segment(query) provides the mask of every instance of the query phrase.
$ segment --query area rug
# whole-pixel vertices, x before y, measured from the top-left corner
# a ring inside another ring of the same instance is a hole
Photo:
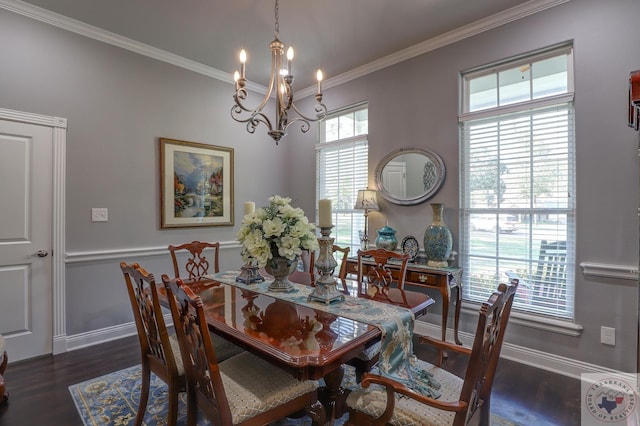
[[[85,426],[125,426],[134,424],[140,394],[141,382],[140,377],[142,368],[138,365],[79,383],[68,387],[80,417]],[[492,410],[498,413],[492,413],[492,426],[529,426],[534,424],[540,426],[553,424],[520,407],[508,407],[504,406],[494,399],[492,403]],[[143,425],[148,426],[161,426],[166,425],[167,410],[167,385],[161,380],[151,373],[150,394]],[[300,419],[285,419],[272,424],[272,426],[310,426],[312,421],[308,418]],[[179,399],[178,425],[186,425],[186,398],[183,392]],[[344,379],[350,383],[354,383],[353,370],[347,367]],[[203,426],[211,424],[204,418],[199,416],[197,426]],[[342,426],[347,419],[346,415],[335,422],[336,426]]]

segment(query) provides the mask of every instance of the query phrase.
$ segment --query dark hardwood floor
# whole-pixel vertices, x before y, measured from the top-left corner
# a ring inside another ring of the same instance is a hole
[[[78,415],[68,390],[69,385],[137,364],[140,356],[137,337],[134,336],[54,356],[46,356],[21,362],[9,363],[5,376],[7,387],[10,394],[9,403],[0,408],[0,426],[46,426],[51,425],[82,426],[82,422]],[[499,364],[493,389],[492,400],[493,406],[509,407],[514,412],[531,412],[542,415],[552,425],[580,425],[580,381],[507,360],[503,358]],[[445,363],[445,368],[460,375],[465,370],[464,358],[454,355]],[[415,344],[415,351],[419,358],[431,361],[436,360],[436,352],[424,345]],[[527,424],[523,426],[538,426]]]

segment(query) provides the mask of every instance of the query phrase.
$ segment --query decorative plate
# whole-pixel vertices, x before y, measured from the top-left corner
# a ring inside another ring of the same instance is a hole
[[[410,235],[405,237],[402,241],[401,246],[403,253],[409,254],[409,261],[413,261],[417,255],[419,250],[419,244],[417,239]]]

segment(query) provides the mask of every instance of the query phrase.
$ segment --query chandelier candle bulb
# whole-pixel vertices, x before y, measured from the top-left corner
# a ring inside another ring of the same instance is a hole
[[[255,209],[255,202],[248,201],[250,202],[244,202],[244,213],[245,217],[246,215],[254,213]]]
[[[319,69],[318,68],[316,76],[317,80],[317,94],[320,95],[321,93],[321,83],[323,79],[323,74],[321,70]]]
[[[234,73],[233,77],[235,85],[235,89],[238,90],[239,88],[239,82],[240,76],[238,71],[236,70]]]
[[[289,47],[287,51],[287,71],[288,75],[291,75],[291,64],[294,56],[294,52],[292,47]]]
[[[241,70],[240,73],[241,78],[245,79],[245,65],[247,57],[246,52],[243,48],[240,53]]]
[[[330,199],[323,199],[319,201],[319,227],[332,227],[332,207]]]

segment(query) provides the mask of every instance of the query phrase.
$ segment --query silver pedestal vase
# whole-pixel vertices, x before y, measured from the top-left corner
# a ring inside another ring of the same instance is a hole
[[[293,261],[279,256],[275,256],[268,260],[265,266],[265,271],[275,278],[268,288],[269,291],[278,292],[290,292],[296,289],[295,288],[288,279],[288,276],[296,270],[298,264],[298,260],[297,256]]]
[[[335,239],[330,237],[332,225],[327,227],[320,227],[322,236],[318,239],[319,247],[319,256],[315,263],[315,266],[320,276],[315,282],[315,287],[313,291],[308,297],[308,301],[318,301],[328,305],[334,301],[341,301],[345,299],[344,294],[337,290],[336,280],[333,277],[333,273],[338,263],[333,256],[333,244]]]

